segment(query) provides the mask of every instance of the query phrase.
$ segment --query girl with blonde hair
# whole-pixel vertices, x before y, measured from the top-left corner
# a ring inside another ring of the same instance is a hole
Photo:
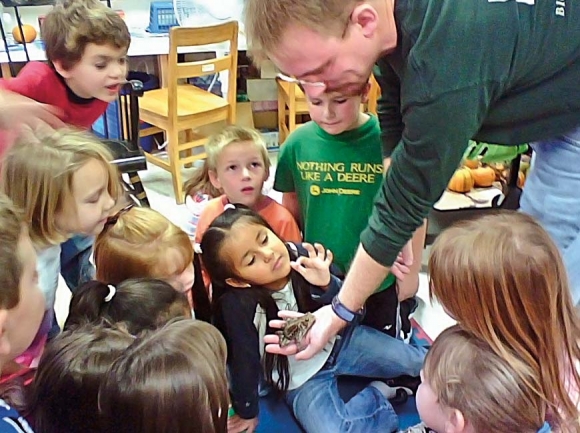
[[[439,301],[450,316],[457,320],[461,327],[489,345],[494,353],[514,368],[517,380],[543,399],[548,418],[555,430],[566,432],[579,432],[580,376],[578,370],[580,358],[580,322],[572,302],[566,271],[560,253],[548,234],[532,217],[516,212],[502,212],[458,224],[443,232],[433,246],[429,262],[431,296]]]
[[[204,232],[215,218],[223,212],[227,203],[242,204],[259,213],[273,228],[277,235],[286,241],[298,242],[302,240],[300,230],[294,218],[288,210],[271,198],[262,193],[264,183],[269,177],[270,161],[265,143],[259,132],[253,129],[239,126],[227,126],[220,132],[212,136],[205,145],[207,157],[204,164],[186,185],[186,193],[193,197],[198,190],[206,190],[213,194],[217,191],[222,191],[221,195],[209,201],[201,213],[195,229],[195,243],[200,243]]]
[[[421,375],[423,380],[416,395],[417,408],[423,424],[406,430],[406,433],[421,433],[431,431],[442,433],[537,433],[546,433],[551,431],[551,426],[546,421],[546,406],[541,396],[526,384],[533,372],[526,368],[520,370],[521,364],[511,365],[492,351],[489,345],[456,325],[445,330],[436,340],[427,355]]]
[[[60,269],[60,244],[75,235],[96,235],[102,231],[112,208],[121,191],[117,169],[110,162],[112,157],[104,145],[94,136],[88,133],[66,128],[41,135],[24,134],[19,142],[7,151],[1,166],[0,189],[23,211],[32,241],[38,254],[39,285],[45,297],[45,318],[35,341],[21,362],[28,365],[39,355],[53,322],[55,297]]]
[[[106,284],[117,285],[128,279],[137,278],[153,278],[165,280],[176,290],[186,295],[193,309],[196,318],[209,321],[211,316],[209,300],[203,281],[198,257],[194,252],[192,244],[186,233],[154,209],[134,207],[129,205],[110,218],[105,228],[95,241],[94,259],[96,268],[96,279]]]

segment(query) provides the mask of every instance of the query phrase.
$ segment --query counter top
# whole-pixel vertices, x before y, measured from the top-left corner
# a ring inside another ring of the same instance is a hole
[[[131,57],[153,55],[167,55],[169,51],[169,36],[166,34],[151,34],[144,31],[132,32],[132,39],[128,54]],[[180,53],[211,52],[216,51],[223,51],[228,49],[227,43],[190,47],[185,47],[179,50]],[[41,41],[36,41],[26,46],[31,60],[36,61],[44,61],[46,58],[43,45]],[[23,46],[19,45],[14,45],[9,47],[12,62],[25,62],[27,61]],[[8,63],[8,57],[4,45],[0,42],[0,63]],[[246,50],[246,42],[244,34],[240,32],[238,42],[238,50],[242,51]]]

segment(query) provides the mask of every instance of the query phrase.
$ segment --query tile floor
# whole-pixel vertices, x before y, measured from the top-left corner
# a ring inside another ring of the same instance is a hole
[[[178,226],[183,226],[188,217],[188,211],[184,205],[179,205],[175,203],[170,173],[149,164],[149,170],[140,173],[152,208],[156,209]],[[454,324],[453,320],[445,313],[439,304],[430,302],[428,292],[428,275],[423,272],[420,276],[420,286],[418,296],[420,300],[419,307],[414,317],[433,340],[444,329]],[[68,306],[70,298],[70,293],[63,281],[61,280],[56,298],[56,312],[59,323],[63,323],[68,313]],[[281,202],[281,194],[272,190],[273,178],[278,154],[274,151],[270,156],[272,163],[272,173],[265,187],[269,195]],[[193,169],[184,169],[184,179],[188,178]],[[428,255],[428,249],[426,249],[422,259],[425,266]]]

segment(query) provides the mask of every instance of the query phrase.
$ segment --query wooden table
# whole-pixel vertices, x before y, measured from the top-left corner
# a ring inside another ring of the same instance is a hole
[[[143,32],[130,34],[132,38],[128,53],[128,57],[152,56],[156,56],[159,70],[160,86],[167,87],[166,76],[169,48],[169,38],[167,34],[160,35],[150,34],[144,31]],[[181,48],[178,53],[188,54],[193,53],[221,52],[228,49],[227,43]],[[27,49],[31,61],[46,61],[46,57],[44,49],[40,43],[27,44]],[[4,78],[12,77],[8,56],[2,44],[0,44],[0,68]],[[13,63],[24,63],[28,61],[26,54],[23,48],[10,49],[10,56]],[[238,51],[246,50],[246,44],[245,35],[240,32],[238,46]]]

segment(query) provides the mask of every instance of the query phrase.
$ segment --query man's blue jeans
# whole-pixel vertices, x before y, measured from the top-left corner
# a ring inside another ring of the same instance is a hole
[[[520,205],[520,210],[536,218],[551,236],[562,254],[570,281],[572,297],[575,304],[580,304],[580,127],[568,133],[556,138],[533,143],[532,147],[535,153],[530,173],[526,182]]]

